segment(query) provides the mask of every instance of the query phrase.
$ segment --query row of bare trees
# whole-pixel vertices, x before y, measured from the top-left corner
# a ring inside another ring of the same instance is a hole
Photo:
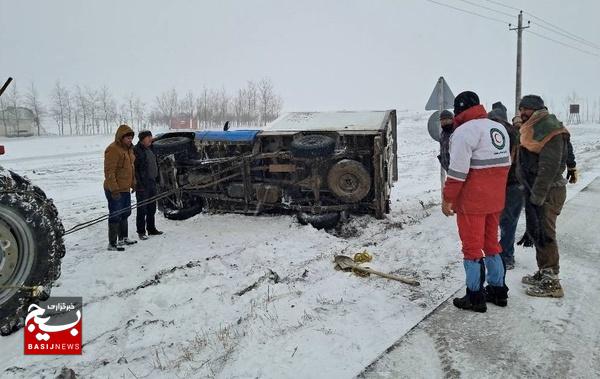
[[[278,117],[281,111],[283,103],[281,97],[275,93],[273,83],[268,79],[264,79],[257,82],[248,81],[245,87],[239,89],[234,97],[230,96],[224,89],[218,90],[212,90],[205,87],[198,95],[190,91],[180,98],[178,94],[174,89],[163,93],[156,97],[156,106],[149,119],[153,125],[169,125],[169,121],[175,118],[189,120],[197,129],[221,127],[225,121],[229,121],[235,126],[264,125]]]
[[[59,135],[111,134],[117,124],[126,123],[138,130],[160,127],[177,126],[176,122],[185,121],[188,127],[202,129],[220,127],[227,121],[237,126],[262,125],[275,119],[282,109],[282,98],[274,92],[274,86],[268,78],[255,82],[250,81],[233,96],[227,93],[225,89],[215,90],[204,87],[198,94],[191,91],[182,96],[174,89],[162,93],[155,98],[153,104],[147,104],[138,96],[131,94],[121,101],[117,101],[107,86],[96,89],[77,85],[69,87],[57,81],[51,91],[48,103],[43,103],[33,82],[22,95],[16,82],[12,83],[9,93],[0,98],[0,118],[4,127],[5,135],[11,134],[9,128],[18,125],[21,113],[17,109],[28,108],[33,115],[36,135],[44,134],[41,121],[47,120],[55,122]]]

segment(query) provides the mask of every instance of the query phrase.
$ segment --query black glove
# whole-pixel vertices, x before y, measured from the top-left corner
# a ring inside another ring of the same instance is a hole
[[[530,198],[526,198],[525,206],[526,224],[526,231],[522,238],[516,243],[525,247],[531,247],[535,245],[536,247],[543,248],[547,243],[552,242],[552,239],[547,236],[544,226],[544,211],[543,206],[533,205],[529,199]]]
[[[568,168],[567,171],[566,179],[567,179],[569,183],[573,184],[577,183],[578,179],[578,172],[577,168],[573,167],[574,168]]]
[[[517,243],[517,245],[527,247],[532,247],[534,246],[534,242],[533,240],[527,231],[526,231],[522,237]]]

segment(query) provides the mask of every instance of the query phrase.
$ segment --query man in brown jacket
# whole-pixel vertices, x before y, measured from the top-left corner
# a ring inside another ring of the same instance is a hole
[[[104,172],[105,176],[104,185],[105,195],[108,201],[109,213],[109,228],[108,232],[109,240],[108,250],[119,251],[124,251],[123,245],[129,245],[137,243],[137,241],[128,239],[128,218],[131,213],[131,192],[135,187],[134,163],[135,157],[132,144],[134,132],[128,125],[123,124],[118,127],[115,136],[115,141],[110,144],[106,149],[104,155]]]
[[[560,121],[546,109],[542,98],[536,95],[528,95],[523,97],[519,104],[520,120],[520,139],[517,174],[525,189],[526,232],[519,244],[526,246],[535,245],[538,270],[534,274],[524,276],[522,282],[531,286],[526,292],[529,296],[548,297],[564,297],[564,292],[559,280],[559,254],[556,231],[556,222],[566,199],[566,179],[562,176],[566,169],[569,153],[569,133]]]

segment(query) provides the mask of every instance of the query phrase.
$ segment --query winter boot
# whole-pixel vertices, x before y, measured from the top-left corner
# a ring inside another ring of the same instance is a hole
[[[485,294],[486,302],[490,302],[498,306],[504,307],[507,306],[507,301],[508,297],[507,293],[509,288],[506,286],[499,287],[497,286],[487,285],[484,290]]]
[[[161,235],[165,233],[156,229],[149,229],[148,231],[148,235]]]
[[[459,298],[453,298],[453,304],[458,308],[466,310],[470,310],[482,313],[486,312],[487,308],[484,293],[482,290],[476,291],[472,291],[467,288],[465,297]]]
[[[126,250],[124,248],[117,245],[117,242],[119,230],[119,224],[117,223],[109,223],[108,234],[109,242],[107,250],[112,251],[122,251]]]
[[[119,237],[118,246],[128,245],[132,245],[137,243],[137,241],[135,240],[130,240],[128,237],[128,222],[125,218],[125,220],[121,220],[119,224],[119,231],[118,233]]]
[[[546,297],[561,298],[564,296],[564,292],[560,284],[560,280],[558,279],[558,275],[550,270],[542,270],[540,272],[542,277],[538,284],[534,285],[528,289],[527,288],[526,294],[530,296],[539,297]]]
[[[522,283],[530,285],[537,285],[541,282],[542,278],[542,275],[540,271],[536,271],[534,274],[530,275],[525,275],[522,279]]]

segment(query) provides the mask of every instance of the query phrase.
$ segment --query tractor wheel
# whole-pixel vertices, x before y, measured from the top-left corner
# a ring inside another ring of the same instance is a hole
[[[60,263],[65,254],[65,249],[63,239],[64,229],[52,200],[47,198],[43,191],[15,173],[0,168],[0,334],[7,335],[17,330],[24,325],[24,321],[29,305],[48,297],[53,283],[60,275]]]

